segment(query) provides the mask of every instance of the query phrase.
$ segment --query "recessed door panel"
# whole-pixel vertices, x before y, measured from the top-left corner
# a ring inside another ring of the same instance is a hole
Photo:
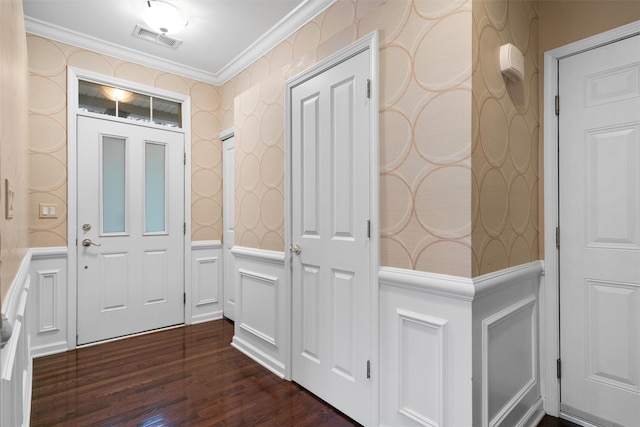
[[[301,317],[302,325],[302,354],[311,360],[316,363],[320,363],[320,355],[318,350],[320,346],[319,319],[319,314],[318,299],[320,298],[319,291],[320,279],[319,275],[320,271],[318,266],[308,265],[302,266],[303,275],[301,282],[302,304],[302,313]]]
[[[332,273],[332,284],[333,292],[332,311],[333,341],[331,346],[333,350],[333,365],[332,370],[346,379],[350,381],[355,381],[355,357],[356,357],[354,344],[357,308],[355,304],[356,282],[355,273],[348,271],[338,271],[334,270]]]
[[[303,165],[302,172],[302,197],[304,201],[302,204],[302,234],[308,237],[313,236],[317,236],[320,234],[319,225],[319,196],[320,179],[319,160],[319,111],[319,97],[316,94],[301,101],[302,120],[301,125],[302,129],[300,142],[301,146],[300,154],[302,158],[300,159]]]
[[[587,168],[585,168],[587,187],[586,210],[590,245],[613,248],[638,247],[638,161],[639,125],[587,131]]]
[[[101,310],[105,311],[121,309],[127,309],[129,298],[129,264],[128,259],[129,255],[126,251],[119,253],[105,253],[100,256],[102,273],[101,278],[102,299]]]
[[[169,268],[170,264],[169,255],[167,250],[144,251],[144,300],[145,304],[162,303],[167,301],[167,293],[169,285]]]
[[[356,134],[354,118],[354,111],[355,83],[352,77],[331,87],[331,168],[332,174],[331,178],[332,186],[332,237],[342,239],[354,239],[355,208],[355,187],[356,183],[355,174],[359,172],[356,168],[360,165],[355,164],[355,140]]]

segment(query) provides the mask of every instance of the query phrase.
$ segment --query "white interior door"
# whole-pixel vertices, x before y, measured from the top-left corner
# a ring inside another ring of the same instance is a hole
[[[560,128],[559,144],[560,246],[561,350],[562,369],[561,388],[561,409],[563,413],[600,425],[639,426],[640,420],[640,35],[560,60],[559,66]]]
[[[178,132],[101,119],[79,116],[77,133],[78,143],[78,221],[77,228],[78,266],[77,281],[78,311],[77,321],[78,345],[183,323],[184,319],[183,239],[184,231],[184,135]]]
[[[234,231],[234,210],[235,180],[234,176],[235,170],[235,150],[234,135],[223,141],[223,229],[223,240],[224,276],[224,305],[223,303],[224,316],[235,321],[235,276],[234,259],[231,250],[233,248],[235,236]]]
[[[370,388],[367,366],[369,360],[371,323],[370,296],[374,281],[369,277],[370,253],[367,223],[370,216],[370,133],[369,128],[373,106],[367,96],[367,81],[370,77],[370,54],[367,50],[294,87],[291,92],[292,246],[296,253],[292,260],[292,379],[362,424],[370,418]]]

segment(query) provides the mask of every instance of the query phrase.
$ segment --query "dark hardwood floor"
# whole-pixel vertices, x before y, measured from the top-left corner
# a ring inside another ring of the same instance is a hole
[[[358,424],[297,385],[280,379],[230,346],[234,325],[226,319],[154,333],[36,359],[34,367],[31,426],[140,426],[149,427],[172,426],[357,426]]]
[[[34,360],[33,392],[31,426],[139,426],[149,427],[174,426],[359,426],[355,422],[297,385],[280,379],[230,346],[234,325],[225,319],[111,342]],[[537,427],[578,427],[574,424],[546,415]]]
[[[580,427],[578,425],[568,421],[560,419],[547,415],[543,419],[538,425],[537,427]]]

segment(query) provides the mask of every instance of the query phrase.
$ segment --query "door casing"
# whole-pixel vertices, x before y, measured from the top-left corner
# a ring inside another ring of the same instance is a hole
[[[67,192],[68,196],[67,205],[67,246],[68,250],[67,265],[68,280],[67,285],[67,341],[69,350],[76,348],[77,320],[77,248],[75,244],[77,225],[77,208],[78,204],[77,191],[77,124],[78,102],[78,80],[85,80],[129,90],[182,103],[182,130],[184,134],[184,149],[187,161],[184,170],[184,216],[186,226],[184,236],[184,279],[186,299],[184,311],[186,324],[191,317],[191,215],[191,101],[190,96],[148,86],[74,67],[67,67]]]
[[[558,93],[558,61],[563,58],[635,35],[640,34],[640,20],[632,23],[567,45],[544,53],[544,59],[544,174],[544,247],[545,253],[543,282],[540,289],[541,311],[541,330],[544,334],[544,338],[540,340],[540,367],[544,408],[547,413],[556,417],[560,415],[560,383],[557,378],[556,363],[560,356],[559,339],[559,259],[556,244],[556,229],[558,225],[559,208],[558,203],[558,117],[555,113],[555,97]]]
[[[291,138],[291,91],[294,86],[319,74],[353,56],[368,49],[371,54],[371,103],[375,106],[379,105],[379,73],[378,69],[379,59],[379,36],[376,30],[318,63],[285,83],[285,195],[285,248],[288,253],[292,241],[292,205],[291,201],[292,189],[291,181],[292,177]],[[379,219],[379,122],[378,108],[375,108],[371,118],[370,127],[370,175],[369,179],[370,203],[369,209],[371,225],[370,234],[370,261],[369,272],[373,282],[371,290],[370,312],[372,316],[371,335],[371,404],[372,412],[370,420],[372,425],[378,425],[378,416],[379,359],[378,353],[379,341],[379,317],[378,313],[379,289],[377,280],[380,262],[379,257],[379,236],[380,232]],[[292,259],[290,251],[285,257],[286,285],[290,308],[292,300]],[[291,367],[291,353],[286,363],[285,379],[291,380],[292,376]],[[292,342],[291,311],[288,315],[289,333],[289,342]]]

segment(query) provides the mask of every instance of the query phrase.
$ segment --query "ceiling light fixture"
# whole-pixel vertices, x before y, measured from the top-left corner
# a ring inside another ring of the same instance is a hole
[[[144,16],[144,20],[147,25],[163,34],[174,34],[180,32],[188,23],[187,18],[183,16],[177,7],[169,3],[162,0],[148,0],[147,3],[148,6]]]

